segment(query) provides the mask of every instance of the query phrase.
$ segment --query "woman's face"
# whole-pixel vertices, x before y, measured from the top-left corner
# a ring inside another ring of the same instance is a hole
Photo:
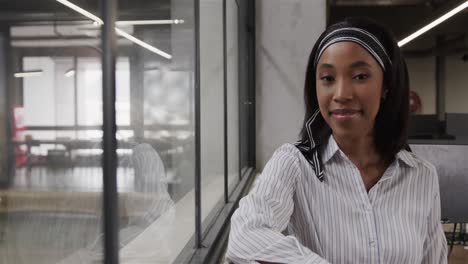
[[[377,62],[366,50],[356,43],[350,42],[339,42],[329,46],[323,53],[317,65],[316,80],[317,97],[321,114],[336,136],[353,138],[372,135],[376,116],[378,112],[383,91],[383,71]]]

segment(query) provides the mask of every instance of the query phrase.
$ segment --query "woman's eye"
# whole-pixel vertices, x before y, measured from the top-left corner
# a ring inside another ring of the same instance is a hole
[[[360,80],[364,80],[368,78],[369,76],[366,74],[358,74],[354,76],[353,79]]]
[[[335,79],[331,76],[322,76],[320,79],[323,81],[330,82],[334,80]]]

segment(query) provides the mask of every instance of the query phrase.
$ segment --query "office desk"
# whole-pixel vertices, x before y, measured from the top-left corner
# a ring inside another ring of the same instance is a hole
[[[42,145],[60,145],[64,146],[67,156],[71,160],[71,154],[73,150],[86,149],[102,149],[101,140],[85,140],[65,139],[43,140],[29,139],[31,140],[17,140],[13,141],[15,146],[26,146],[26,153],[27,157],[26,161],[26,165],[29,169],[32,165],[31,160],[32,155],[31,150],[32,147],[38,147]],[[138,142],[122,141],[117,141],[117,149],[132,149],[139,144],[143,143],[147,143],[154,147],[155,145],[160,152],[164,152],[172,148],[172,144],[162,140],[150,139],[145,139]]]

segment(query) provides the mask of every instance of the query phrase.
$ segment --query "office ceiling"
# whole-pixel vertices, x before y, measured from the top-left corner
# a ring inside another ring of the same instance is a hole
[[[11,23],[31,21],[35,22],[55,20],[75,20],[83,17],[55,0],[0,0],[0,22],[7,22]],[[130,19],[170,19],[171,0],[118,0],[119,20]],[[98,14],[100,13],[99,5],[101,1],[95,0],[71,0],[71,2],[93,13]]]
[[[391,28],[398,40],[402,39],[462,2],[462,0],[328,0],[328,23],[334,23],[350,16],[362,16],[369,17]],[[428,56],[438,52],[448,54],[468,52],[468,9],[465,10],[403,47],[404,52],[412,56]],[[54,0],[0,0],[0,24],[16,25],[27,22],[44,23],[84,20],[84,17]],[[171,19],[171,0],[119,0],[119,20],[156,19]],[[99,14],[99,0],[71,0],[77,5],[96,14]],[[446,40],[436,49],[436,39],[439,35]],[[192,12],[193,6],[187,8],[187,12]]]
[[[36,53],[38,49],[59,48],[53,54],[62,54],[60,50],[70,47],[86,47],[90,46],[98,49],[100,43],[99,39],[100,33],[99,27],[93,26],[89,19],[55,0],[0,0],[0,27],[8,27],[11,35],[11,43],[14,48],[21,48],[24,52],[31,48]],[[155,20],[172,19],[171,8],[172,0],[118,0],[118,20]],[[174,39],[170,36],[171,27],[167,25],[160,25],[156,26],[139,26],[138,36],[146,42],[168,52]],[[74,4],[96,15],[101,16],[99,0],[68,0]],[[180,4],[178,8],[178,15],[188,12],[183,18],[187,23],[193,13],[193,6]],[[133,44],[125,38],[119,37],[118,42],[119,46],[129,46]],[[135,35],[134,26],[118,26],[127,33]]]
[[[328,24],[331,24],[342,20],[346,17],[354,16],[371,18],[390,28],[394,33],[398,40],[402,39],[451,9],[465,1],[457,0],[348,0],[329,0]],[[459,53],[468,52],[468,8],[414,40],[403,47],[403,51],[409,56],[431,56],[437,53],[442,53],[447,55]],[[436,38],[444,39],[440,45],[436,47]]]
[[[341,6],[353,6],[358,5],[363,6],[363,5],[372,6],[379,5],[388,6],[392,6],[401,5],[399,6],[416,5],[424,4],[427,2],[443,2],[444,0],[435,1],[421,0],[336,0],[329,1],[334,5]]]

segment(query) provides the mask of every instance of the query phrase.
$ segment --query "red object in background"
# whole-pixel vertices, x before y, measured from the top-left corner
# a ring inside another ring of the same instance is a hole
[[[13,110],[13,140],[18,141],[23,141],[24,139],[24,132],[25,130],[23,117],[24,117],[23,113],[24,109],[23,107],[14,107]],[[15,163],[17,167],[26,165],[27,159],[27,151],[21,148],[20,145],[15,145],[14,150],[15,148]]]
[[[409,96],[409,105],[410,113],[417,113],[421,112],[422,108],[422,104],[421,100],[419,96],[416,92],[412,91],[410,91]]]

